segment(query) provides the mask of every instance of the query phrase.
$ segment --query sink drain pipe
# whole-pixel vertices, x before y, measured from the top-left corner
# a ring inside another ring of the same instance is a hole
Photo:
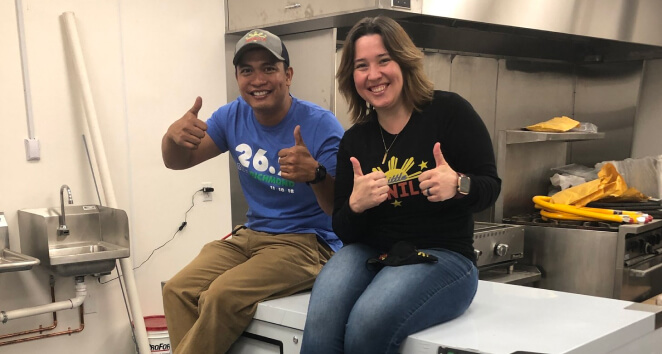
[[[87,295],[87,290],[83,277],[76,277],[76,283],[75,287],[76,297],[66,300],[38,306],[8,311],[0,311],[0,319],[3,324],[10,320],[59,311],[77,308],[82,305]]]
[[[91,137],[91,144],[87,144],[89,148],[90,161],[93,171],[98,169],[99,182],[97,186],[101,192],[101,196],[105,201],[105,205],[117,209],[117,203],[107,161],[92,95],[76,25],[76,20],[73,12],[64,12],[61,16],[65,36],[69,42],[70,48],[69,53],[73,60],[76,76],[81,93],[86,121],[85,127],[86,137]],[[126,299],[130,308],[139,354],[150,354],[150,348],[134,275],[131,257],[119,259],[127,292]]]

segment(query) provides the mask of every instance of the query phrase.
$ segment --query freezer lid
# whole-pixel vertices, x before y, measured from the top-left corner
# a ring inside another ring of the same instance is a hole
[[[403,353],[429,353],[419,348],[436,348],[445,347],[470,349],[479,353],[510,354],[518,351],[540,353],[568,353],[583,354],[609,352],[655,331],[655,313],[630,308],[632,302],[512,285],[480,281],[478,291],[472,304],[464,314],[449,322],[428,329],[409,336],[403,346]]]

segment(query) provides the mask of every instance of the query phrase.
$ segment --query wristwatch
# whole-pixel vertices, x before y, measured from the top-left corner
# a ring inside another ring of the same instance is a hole
[[[458,183],[457,192],[463,195],[467,195],[470,191],[470,186],[471,184],[470,177],[465,175],[461,173],[458,173]]]
[[[326,178],[327,173],[326,168],[322,165],[318,163],[318,166],[315,171],[315,178],[311,181],[306,182],[306,184],[311,185],[309,184],[314,184],[318,183],[322,181]]]

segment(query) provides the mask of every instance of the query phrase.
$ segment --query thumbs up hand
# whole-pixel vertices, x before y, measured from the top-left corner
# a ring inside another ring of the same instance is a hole
[[[354,175],[354,183],[353,190],[349,199],[349,205],[352,211],[356,213],[361,213],[380,204],[387,199],[389,189],[386,177],[383,171],[374,171],[366,175],[363,174],[360,163],[355,157],[351,157],[350,162],[352,163]]]
[[[437,202],[446,200],[454,197],[457,191],[458,175],[447,163],[440,148],[440,144],[438,141],[433,148],[433,154],[435,159],[436,167],[422,173],[419,177],[419,187],[422,193],[432,202]]]
[[[198,113],[202,105],[202,101],[201,97],[197,97],[192,107],[179,119],[172,124],[168,129],[166,136],[178,145],[191,150],[196,150],[206,134],[207,127],[206,123],[198,119]]]
[[[307,147],[301,135],[300,128],[300,127],[298,124],[295,128],[294,133],[295,142],[295,146],[302,146],[307,149]]]
[[[280,166],[281,177],[296,182],[307,182],[315,179],[315,172],[318,166],[318,162],[313,158],[301,135],[299,124],[294,129],[294,146],[289,148],[281,149],[278,153],[278,162]]]

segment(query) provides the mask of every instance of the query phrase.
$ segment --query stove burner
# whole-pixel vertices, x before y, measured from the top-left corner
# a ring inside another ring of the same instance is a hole
[[[584,221],[564,220],[550,219],[544,220],[538,213],[518,215],[502,219],[504,223],[511,224],[548,227],[554,227],[591,230],[604,231],[612,231],[617,232],[620,224],[618,223],[602,221]]]

